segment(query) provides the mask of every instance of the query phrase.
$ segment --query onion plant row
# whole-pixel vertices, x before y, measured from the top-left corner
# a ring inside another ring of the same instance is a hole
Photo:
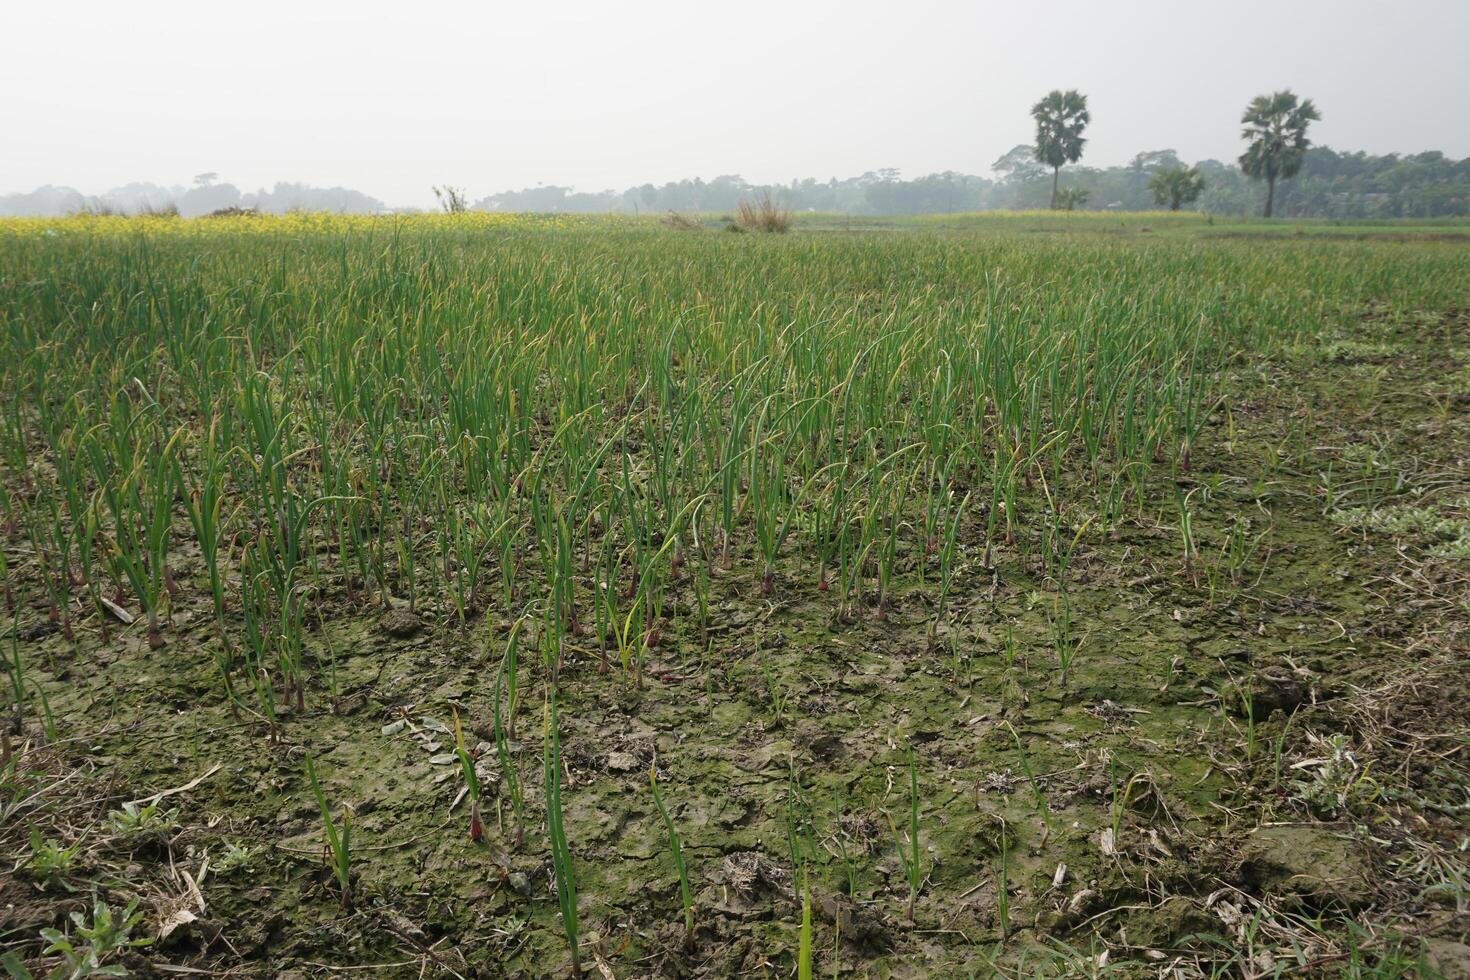
[[[504,656],[486,677],[518,835],[522,826],[520,776],[509,763],[519,689],[546,684],[546,794],[557,799],[556,688],[567,669],[597,669],[643,685],[652,653],[672,635],[693,648],[723,626],[728,590],[820,600],[833,618],[882,620],[918,592],[936,643],[974,576],[1009,555],[1056,588],[1053,621],[1064,672],[1081,647],[1064,594],[1070,560],[1143,498],[1151,467],[1190,468],[1192,448],[1221,403],[1220,372],[1233,359],[1299,339],[1376,298],[1416,307],[1443,306],[1466,294],[1467,272],[1433,247],[1358,247],[1349,263],[1335,244],[1105,243],[1094,237],[915,235],[754,237],[690,235],[603,223],[559,231],[405,222],[286,234],[266,225],[204,236],[100,230],[85,234],[0,230],[1,519],[6,529],[6,602],[27,581],[69,637],[83,624],[107,637],[135,617],[152,645],[168,644],[173,607],[185,599],[209,610],[214,639],[178,655],[205,658],[230,709],[277,726],[329,690],[316,623],[347,611],[397,607],[461,631],[484,627]],[[558,860],[563,911],[575,920],[574,878]],[[1195,575],[1188,500],[1182,501],[1185,562]],[[552,834],[559,859],[569,860],[557,813]]]
[[[647,649],[681,614],[702,634],[716,624],[711,589],[739,567],[759,593],[811,588],[828,595],[834,617],[887,616],[900,578],[930,594],[937,628],[952,609],[958,566],[1009,548],[1061,585],[1074,551],[1142,497],[1141,474],[1154,464],[1188,468],[1191,446],[1218,403],[1217,372],[1229,357],[1300,335],[1370,296],[1452,293],[1463,274],[1435,279],[1436,263],[1385,252],[1348,270],[1331,251],[1128,246],[909,236],[761,243],[628,231],[461,234],[442,224],[291,237],[254,230],[202,239],[127,234],[1,237],[7,424],[0,433],[6,526],[26,539],[25,557],[67,633],[79,616],[110,630],[116,606],[137,609],[155,646],[164,642],[172,601],[182,587],[209,597],[222,694],[267,715],[276,703],[304,706],[310,679],[301,623],[328,598],[430,612],[465,629],[491,609],[500,622],[529,612],[638,684]]]

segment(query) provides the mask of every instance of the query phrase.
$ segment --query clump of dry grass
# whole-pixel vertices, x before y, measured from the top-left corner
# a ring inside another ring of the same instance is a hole
[[[444,212],[452,214],[464,213],[471,209],[467,195],[463,189],[452,185],[446,185],[442,187],[435,185],[432,189]]]
[[[210,212],[203,216],[209,218],[231,218],[252,217],[258,215],[259,211],[253,208],[244,208],[236,206],[228,206]]]
[[[746,230],[780,234],[790,231],[792,226],[792,216],[789,210],[777,207],[768,191],[756,202],[740,201],[736,222],[738,226]]]
[[[703,229],[703,223],[694,217],[670,210],[662,220],[664,226],[673,230],[684,231],[698,231]]]
[[[77,216],[90,217],[129,217],[130,213],[124,208],[109,201],[99,201],[85,204],[73,213]],[[145,200],[130,215],[136,217],[179,217],[180,213],[176,204],[172,202],[157,205]],[[241,210],[237,208],[228,210]]]

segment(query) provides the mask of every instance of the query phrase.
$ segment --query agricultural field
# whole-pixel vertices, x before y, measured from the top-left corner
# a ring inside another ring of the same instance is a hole
[[[1054,977],[1470,976],[1470,226],[1271,224],[1163,215],[969,216],[867,223],[804,217],[790,235],[731,234],[695,222],[470,214],[393,218],[92,218],[0,220],[0,528],[5,680],[0,814],[0,966],[63,977],[115,966],[141,976]]]

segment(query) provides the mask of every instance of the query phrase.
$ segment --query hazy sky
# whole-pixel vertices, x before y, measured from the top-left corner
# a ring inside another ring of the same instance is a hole
[[[247,191],[282,180],[354,187],[397,205],[432,204],[431,183],[459,183],[473,196],[545,182],[592,190],[732,172],[757,181],[850,175],[891,166],[910,176],[948,169],[983,174],[1001,153],[1032,136],[1028,107],[1052,87],[1078,87],[1089,95],[1093,117],[1085,163],[1123,163],[1138,150],[1174,147],[1188,160],[1238,155],[1238,114],[1252,95],[1284,86],[1316,99],[1324,117],[1313,138],[1332,147],[1380,152],[1438,149],[1470,157],[1470,0],[1168,0],[1025,2],[717,2],[680,0],[447,3],[436,0],[254,0],[0,0],[0,194],[55,182],[93,194],[132,180],[187,184],[194,173],[213,171]]]

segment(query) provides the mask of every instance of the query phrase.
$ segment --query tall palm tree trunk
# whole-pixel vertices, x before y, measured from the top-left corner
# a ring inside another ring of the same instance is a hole
[[[1268,177],[1268,195],[1265,203],[1264,212],[1264,217],[1269,218],[1273,217],[1274,191],[1276,181],[1274,177]]]
[[[1051,194],[1050,208],[1053,210],[1057,209],[1058,188],[1059,174],[1059,167],[1054,167],[1053,184]]]

